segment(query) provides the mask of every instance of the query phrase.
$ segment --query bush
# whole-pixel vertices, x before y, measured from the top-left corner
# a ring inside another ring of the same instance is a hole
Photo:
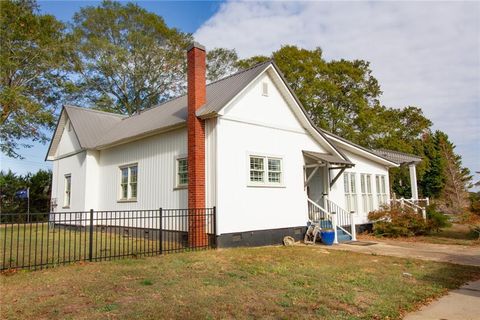
[[[433,230],[437,232],[442,228],[448,227],[451,226],[448,216],[440,212],[436,211],[436,208],[434,204],[432,204],[426,208],[427,220],[429,232]]]
[[[407,237],[426,234],[430,230],[429,225],[418,213],[410,209],[396,207],[392,208],[384,207],[382,209],[369,213],[368,218],[372,221],[374,221],[373,230],[374,234],[379,236],[394,237]]]

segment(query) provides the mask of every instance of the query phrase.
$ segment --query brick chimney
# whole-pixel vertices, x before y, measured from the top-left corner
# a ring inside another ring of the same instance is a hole
[[[205,214],[204,209],[206,205],[205,198],[205,143],[204,120],[199,119],[196,115],[196,111],[206,103],[206,56],[205,47],[195,42],[194,42],[187,51],[188,109],[187,123],[188,139],[188,197],[189,217],[189,229],[188,240],[190,245],[196,247],[205,246],[208,244],[205,226]]]

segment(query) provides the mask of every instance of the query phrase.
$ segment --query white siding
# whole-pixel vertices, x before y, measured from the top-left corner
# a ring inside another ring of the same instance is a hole
[[[59,157],[63,155],[70,154],[73,152],[77,152],[81,150],[81,148],[77,138],[73,129],[73,127],[70,131],[68,130],[69,124],[69,120],[67,120],[67,122],[62,133],[62,135],[58,145],[56,153],[56,157]]]
[[[216,129],[217,119],[213,118],[205,121],[205,151],[206,157],[205,161],[206,169],[205,167],[206,177],[206,207],[209,208],[216,206],[216,174],[217,152],[217,146]]]
[[[141,140],[100,151],[99,171],[100,169],[98,210],[128,210],[166,208],[187,208],[187,189],[175,189],[176,181],[175,171],[176,165],[176,157],[187,155],[187,132],[185,127],[177,130],[149,137]],[[138,191],[137,202],[118,202],[120,186],[120,166],[138,163]]]
[[[372,177],[371,185],[372,183],[373,203],[373,210],[378,209],[379,206],[376,195],[375,180],[375,175],[386,175],[386,184],[387,198],[389,198],[389,191],[388,168],[371,160],[365,158],[345,150],[342,150],[346,155],[356,166],[344,171],[350,173],[355,173],[356,188],[357,194],[357,205],[358,211],[356,215],[356,223],[367,223],[368,221],[367,217],[368,213],[363,210],[363,205],[361,194],[361,187],[360,174],[370,174]],[[346,210],[343,174],[337,181],[330,192],[330,199]],[[331,176],[333,180],[333,173]]]
[[[232,105],[224,116],[217,119],[217,145],[218,149],[217,178],[218,234],[245,231],[281,228],[307,225],[307,208],[303,169],[304,161],[302,150],[326,152],[301,126],[288,106],[267,75],[263,76]],[[248,158],[249,154],[282,157],[284,187],[248,187]],[[269,84],[269,97],[262,96],[262,84],[266,80]]]
[[[52,198],[56,198],[57,205],[55,209],[56,212],[75,211],[85,211],[85,195],[86,181],[85,177],[86,169],[86,153],[85,151],[54,161],[53,169],[53,180],[55,181],[52,185]],[[65,194],[65,174],[71,174],[71,203],[69,208],[64,208]]]

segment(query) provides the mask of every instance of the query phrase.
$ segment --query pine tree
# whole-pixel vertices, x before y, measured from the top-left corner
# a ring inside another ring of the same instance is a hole
[[[461,156],[454,152],[455,146],[453,143],[448,140],[448,136],[444,132],[437,131],[436,134],[438,151],[444,162],[443,172],[445,179],[445,186],[441,194],[440,205],[441,210],[448,213],[460,213],[469,206],[469,195],[467,189],[472,177],[469,170],[463,167],[462,166]]]

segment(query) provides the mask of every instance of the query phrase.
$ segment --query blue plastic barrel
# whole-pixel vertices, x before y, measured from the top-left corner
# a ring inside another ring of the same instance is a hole
[[[334,235],[335,237],[334,230],[321,230],[321,241],[326,245],[333,245],[334,241]]]

